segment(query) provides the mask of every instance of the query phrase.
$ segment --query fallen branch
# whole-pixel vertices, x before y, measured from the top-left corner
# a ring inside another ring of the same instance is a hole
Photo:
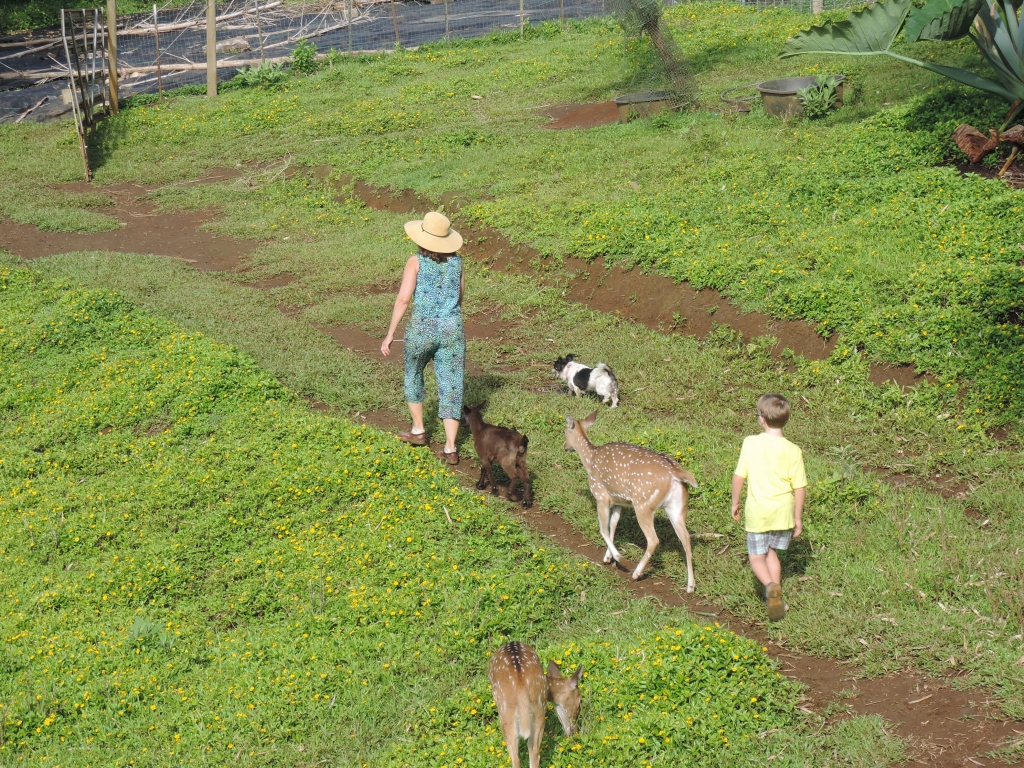
[[[28,109],[21,114],[14,122],[16,124],[20,123],[23,119],[45,103],[49,100],[49,96],[45,96],[33,106]]]
[[[198,17],[190,21],[167,24],[161,24],[159,28],[160,32],[166,32],[196,27],[206,27],[206,17]],[[154,27],[151,23],[118,31],[118,35],[149,35],[154,34]],[[249,8],[215,17],[217,22],[239,17],[250,13]],[[281,0],[277,0],[259,7],[261,11],[279,6],[283,4]]]
[[[0,57],[0,61],[8,60],[18,58],[54,47],[59,44],[59,40],[55,42],[51,42],[41,46],[24,50],[14,54],[10,54]]]

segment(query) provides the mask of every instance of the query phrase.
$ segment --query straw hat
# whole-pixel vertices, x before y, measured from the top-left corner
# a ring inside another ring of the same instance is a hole
[[[410,221],[405,224],[405,230],[408,236],[418,245],[433,252],[445,254],[454,253],[463,245],[463,239],[461,235],[451,228],[449,219],[441,213],[435,212],[429,212],[422,220]]]

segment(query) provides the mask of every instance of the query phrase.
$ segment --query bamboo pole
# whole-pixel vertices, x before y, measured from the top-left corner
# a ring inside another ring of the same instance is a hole
[[[395,35],[395,47],[398,48],[401,46],[400,33],[395,0],[391,0],[391,11],[393,20]]]
[[[158,93],[163,93],[160,49],[157,5],[153,4],[154,27],[155,41],[156,59],[157,75]]]
[[[110,107],[111,114],[116,115],[119,109],[117,54],[117,32],[116,9],[116,0],[107,0],[107,40]]]
[[[206,25],[206,35],[207,49],[206,53],[207,63],[207,97],[217,97],[217,91],[216,15],[215,0],[207,0]]]
[[[259,4],[259,0],[255,0],[255,7],[257,28],[260,52],[261,66],[265,65],[265,60],[264,41],[262,32],[260,11]]]

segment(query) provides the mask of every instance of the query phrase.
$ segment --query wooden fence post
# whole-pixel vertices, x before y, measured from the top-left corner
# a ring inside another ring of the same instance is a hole
[[[823,12],[824,8],[824,4],[823,0],[812,0],[811,5],[813,14],[817,15]]]
[[[216,9],[215,0],[207,0],[206,12],[207,72],[207,97],[213,97],[217,96],[216,31]]]
[[[111,114],[117,115],[119,109],[118,86],[117,57],[117,32],[116,9],[116,0],[107,0],[107,44],[109,79],[110,107]]]

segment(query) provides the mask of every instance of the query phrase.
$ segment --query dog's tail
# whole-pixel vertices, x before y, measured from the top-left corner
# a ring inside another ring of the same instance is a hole
[[[526,454],[528,446],[528,437],[523,434],[522,440],[517,451],[517,455],[522,456]]]
[[[604,370],[617,385],[617,379],[614,373],[610,367],[606,363],[600,362],[595,366],[595,370]]]

